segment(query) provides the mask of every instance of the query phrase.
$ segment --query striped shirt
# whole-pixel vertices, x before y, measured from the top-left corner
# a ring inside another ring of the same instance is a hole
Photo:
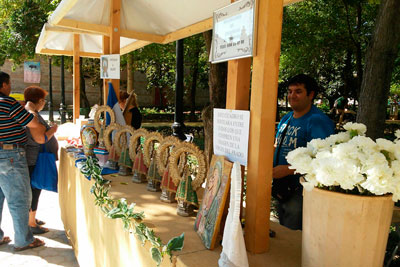
[[[8,144],[25,144],[27,140],[26,132],[23,126],[26,126],[34,117],[34,115],[26,111],[14,98],[0,94],[0,142]]]

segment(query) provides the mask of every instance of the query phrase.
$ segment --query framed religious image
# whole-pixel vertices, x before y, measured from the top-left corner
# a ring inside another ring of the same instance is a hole
[[[256,12],[255,0],[240,0],[213,12],[213,30],[212,45],[210,59],[211,63],[216,63],[241,58],[255,56],[254,34],[255,24],[255,10]]]
[[[219,156],[213,155],[209,170],[207,176],[206,185],[201,205],[198,211],[195,223],[195,230],[202,240],[207,249],[214,249],[215,244],[219,233],[221,221],[227,197],[228,197],[230,182],[230,175],[233,164],[226,160],[224,156]]]

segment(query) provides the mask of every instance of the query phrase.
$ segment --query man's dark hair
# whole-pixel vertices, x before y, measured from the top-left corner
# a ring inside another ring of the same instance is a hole
[[[293,85],[300,84],[304,84],[304,86],[307,91],[307,95],[308,95],[312,92],[310,91],[314,91],[314,99],[318,93],[319,89],[319,87],[315,79],[305,74],[298,74],[290,79],[288,82],[288,86]]]
[[[2,71],[0,71],[0,88],[2,88],[4,82],[8,84],[10,80],[10,78],[9,74],[6,73]]]

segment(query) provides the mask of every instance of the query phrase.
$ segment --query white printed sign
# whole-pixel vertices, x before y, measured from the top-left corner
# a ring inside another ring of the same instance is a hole
[[[100,58],[100,73],[101,79],[120,79],[120,55],[118,54],[114,54],[110,55],[102,55]]]
[[[225,156],[229,161],[233,162],[238,161],[242,165],[247,166],[248,150],[249,127],[250,117],[250,112],[248,111],[222,109],[214,109],[214,115],[213,120],[214,124],[213,133],[213,142],[214,154]]]
[[[222,62],[228,60],[254,56],[253,42],[255,13],[255,0],[240,0],[213,12],[213,29],[212,52],[210,56],[212,63]]]

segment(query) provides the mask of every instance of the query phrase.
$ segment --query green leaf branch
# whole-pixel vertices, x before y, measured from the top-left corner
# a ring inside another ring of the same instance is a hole
[[[103,178],[101,174],[102,169],[98,163],[98,158],[89,156],[86,161],[82,166],[81,171],[85,176],[94,180],[95,182],[90,191],[94,195],[95,201],[95,205],[100,207],[107,217],[113,219],[121,219],[125,230],[134,233],[137,238],[141,241],[142,245],[145,245],[146,241],[151,242],[150,255],[159,267],[165,254],[169,255],[172,262],[172,252],[182,250],[184,243],[184,233],[177,237],[170,239],[166,245],[163,244],[161,239],[157,236],[156,236],[154,231],[148,227],[142,222],[145,217],[144,212],[135,212],[134,209],[136,205],[135,203],[128,204],[126,199],[122,198],[117,200],[111,198],[109,194],[110,182],[109,180]]]

